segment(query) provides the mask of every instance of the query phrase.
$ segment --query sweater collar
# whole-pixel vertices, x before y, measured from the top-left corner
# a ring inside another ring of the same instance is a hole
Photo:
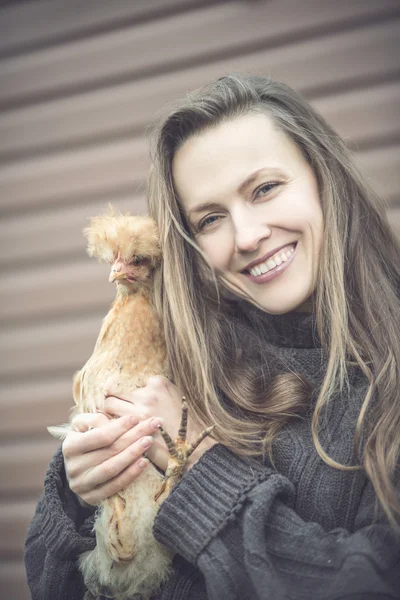
[[[273,331],[273,343],[281,347],[304,348],[321,348],[321,342],[317,330],[316,319],[314,313],[298,312],[293,311],[282,315],[273,315],[267,314],[265,318]]]
[[[273,315],[265,312],[253,306],[247,305],[245,309],[247,314],[254,326],[258,327],[262,326],[265,335],[269,343],[280,347],[312,349],[321,348],[321,342],[317,330],[315,314],[308,312],[299,312],[293,311],[279,315]]]

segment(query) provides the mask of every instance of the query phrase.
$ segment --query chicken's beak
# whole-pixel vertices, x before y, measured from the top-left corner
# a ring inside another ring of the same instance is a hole
[[[112,283],[113,283],[118,280],[124,279],[128,276],[127,275],[124,271],[120,272],[111,271],[109,278],[109,282]]]

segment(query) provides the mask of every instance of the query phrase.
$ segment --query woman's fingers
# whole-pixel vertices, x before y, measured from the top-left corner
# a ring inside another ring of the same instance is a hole
[[[64,442],[63,449],[66,470],[71,490],[87,503],[92,504],[94,496],[97,502],[106,498],[103,494],[105,487],[109,481],[116,480],[111,484],[115,490],[121,480],[120,475],[128,469],[130,474],[125,477],[130,477],[141,472],[139,463],[132,472],[131,465],[138,463],[143,454],[152,446],[152,437],[158,430],[162,420],[155,418],[150,418],[126,430],[126,421],[132,422],[131,417],[127,418],[114,419],[90,431],[80,432],[71,431]],[[116,429],[115,425],[125,422],[120,429]],[[145,440],[148,442],[146,446],[141,443]],[[121,490],[125,486],[121,485],[117,491]],[[110,442],[102,447],[103,442]],[[117,433],[122,433],[117,437]],[[99,491],[100,487],[103,491]]]
[[[71,431],[68,435],[63,444],[63,451],[64,457],[76,456],[104,447],[109,446],[130,429],[137,424],[138,420],[134,415],[117,419],[108,420],[104,425],[87,430],[83,433],[79,431]]]
[[[105,499],[117,493],[126,488],[136,479],[149,463],[148,459],[141,458],[133,464],[130,465],[116,477],[97,487],[87,492],[83,492],[81,496],[80,496],[86,503],[94,506]]]
[[[104,462],[117,455],[136,442],[141,438],[145,436],[152,436],[158,432],[161,421],[160,419],[153,419],[151,418],[141,422],[126,432],[111,444],[110,445],[92,452],[85,454],[83,458],[88,461],[88,468],[91,468]],[[118,473],[115,473],[111,476],[114,476]]]
[[[87,473],[83,486],[81,490],[84,492],[90,489],[106,482],[116,477],[123,471],[142,457],[143,453],[149,449],[153,441],[151,436],[144,436],[114,456],[99,464]]]

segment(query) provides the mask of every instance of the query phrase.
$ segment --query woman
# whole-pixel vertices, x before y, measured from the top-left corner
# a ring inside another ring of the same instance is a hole
[[[150,417],[161,418],[171,434],[178,428],[182,390],[191,407],[191,438],[206,425],[216,424],[212,438],[202,444],[192,458],[184,477],[160,507],[154,528],[155,538],[175,552],[173,574],[156,600],[179,599],[400,598],[399,477],[400,408],[398,398],[400,375],[400,247],[386,220],[384,206],[357,172],[341,139],[293,89],[269,79],[229,75],[173,104],[154,128],[155,146],[149,188],[149,208],[159,227],[165,261],[156,301],[163,320],[175,384],[156,377],[130,398],[108,397],[107,411],[122,418],[109,423],[104,415],[82,415],[52,462],[26,544],[26,565],[33,599],[83,598],[82,582],[76,567],[76,556],[96,543],[90,536],[90,506],[125,487],[146,466],[140,441],[144,435],[154,437],[147,455],[163,469],[168,456]]]

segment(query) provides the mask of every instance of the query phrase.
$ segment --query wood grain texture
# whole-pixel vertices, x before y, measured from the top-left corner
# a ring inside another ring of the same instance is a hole
[[[22,557],[22,549],[30,521],[34,513],[36,502],[32,500],[6,501],[0,501],[0,557],[4,556],[11,553],[21,559]]]
[[[67,3],[62,0],[38,0],[33,3],[23,2],[16,6],[4,8],[0,17],[0,21],[2,25],[2,34],[0,38],[0,54],[16,53],[33,47],[60,43],[60,40],[88,36],[99,30],[110,29],[120,26],[126,26],[127,22],[134,26],[144,21],[164,17],[169,13],[179,10],[189,10],[195,7],[205,6],[211,2],[196,0],[136,0],[132,2],[125,0],[115,0],[111,3],[106,0],[87,0],[83,3],[79,0],[71,0]]]
[[[70,93],[80,87],[98,86],[122,77],[134,78],[156,70],[159,74],[166,69],[171,70],[190,61],[205,61],[229,52],[244,53],[257,44],[279,45],[297,35],[309,35],[321,28],[338,28],[362,20],[372,21],[380,17],[399,14],[400,8],[397,0],[351,0],[338,0],[334,3],[328,0],[304,0],[300,3],[292,0],[271,0],[257,3],[233,2],[201,9],[144,24],[133,31],[129,29],[121,29],[72,43],[39,50],[29,55],[18,56],[3,60],[0,65],[0,102],[3,106],[56,93]],[[267,22],[274,26],[267,27]]]
[[[58,261],[67,260],[72,255],[82,259],[85,255],[85,241],[82,231],[88,224],[90,216],[101,214],[107,210],[108,199],[94,200],[82,198],[79,204],[55,206],[51,206],[43,210],[37,210],[4,216],[0,223],[0,264],[6,272],[11,271],[14,264],[29,266]],[[109,200],[122,211],[134,214],[144,214],[146,210],[144,195],[125,195],[111,194]],[[18,244],[13,243],[18,238]]]
[[[61,443],[48,435],[48,439],[41,441],[29,441],[17,443],[13,442],[1,444],[0,461],[0,497],[14,496],[19,495],[21,499],[27,496],[32,499],[39,495],[42,489],[46,466],[51,456],[56,450]]]
[[[121,188],[132,195],[143,187],[144,178],[149,168],[148,144],[144,137],[131,140],[121,141],[89,148],[72,150],[58,154],[37,158],[32,157],[0,168],[0,210],[9,207],[22,209],[34,206],[61,204],[76,202],[84,196],[97,194],[108,195],[109,199]]]
[[[336,31],[287,43],[277,48],[273,46],[253,52],[235,53],[229,57],[177,70],[173,75],[160,73],[152,77],[108,85],[92,90],[20,108],[0,111],[0,156],[8,156],[43,148],[56,147],[98,140],[103,141],[115,135],[122,136],[142,130],[165,104],[231,70],[271,76],[288,82],[297,89],[306,93],[309,100],[313,101],[313,88],[330,88],[335,96],[335,86],[351,86],[350,94],[368,94],[372,84],[358,88],[354,85],[364,80],[371,81],[384,75],[391,77],[399,68],[400,43],[399,39],[400,19],[374,23],[354,30]],[[358,135],[362,134],[362,128],[358,128]],[[387,96],[382,90],[381,99]]]
[[[0,597],[9,600],[30,600],[31,598],[27,584],[24,565],[21,559],[7,559],[0,563]]]

